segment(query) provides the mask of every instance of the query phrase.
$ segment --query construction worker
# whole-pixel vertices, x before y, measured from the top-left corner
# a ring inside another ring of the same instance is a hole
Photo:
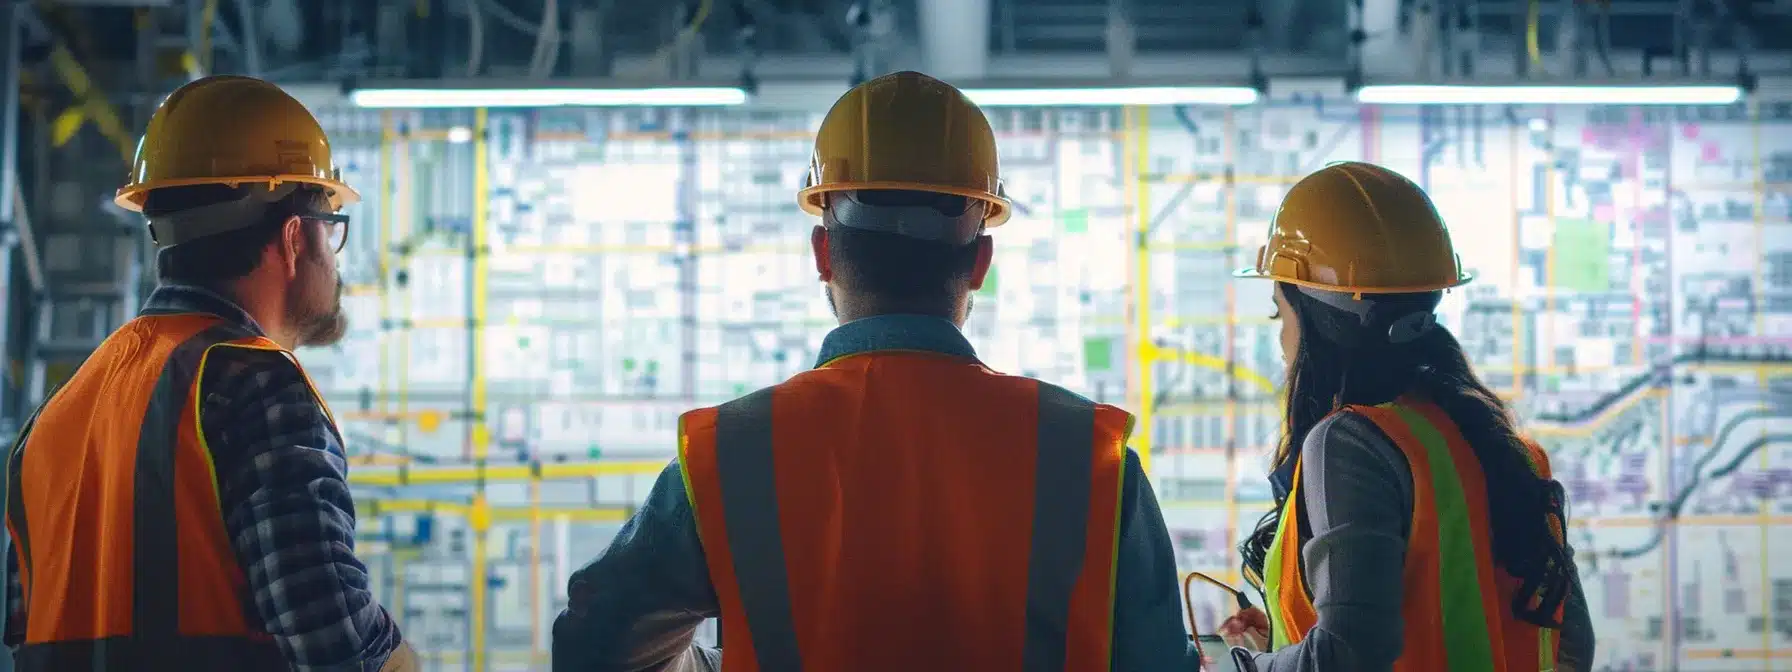
[[[723,405],[688,412],[680,420],[679,455],[606,550],[569,580],[568,606],[554,624],[555,670],[714,670],[719,660],[728,672],[863,670],[1194,670],[1194,655],[1178,610],[1175,559],[1160,511],[1136,455],[1125,447],[1132,416],[1039,380],[996,373],[981,363],[960,329],[992,263],[992,240],[984,231],[1007,222],[1013,207],[1001,188],[994,135],[983,113],[954,87],[919,73],[901,72],[868,81],[839,98],[821,124],[800,206],[822,220],[810,237],[815,269],[841,325],[823,339],[815,369]],[[720,651],[692,645],[694,629],[711,616],[720,618]]]
[[[28,421],[8,457],[6,521],[15,552],[8,557],[9,643],[18,670],[412,670],[417,662],[391,617],[369,591],[366,567],[354,555],[355,523],[340,433],[292,349],[333,344],[345,331],[335,256],[346,237],[348,220],[337,211],[359,197],[340,177],[323,130],[303,105],[272,84],[246,77],[214,76],[191,82],[172,93],[154,113],[116,203],[147,216],[161,283],[135,318],[111,334]]]
[[[1423,672],[1589,671],[1594,642],[1571,550],[1565,542],[1565,500],[1544,453],[1522,435],[1501,399],[1477,378],[1455,337],[1433,315],[1445,291],[1469,282],[1444,224],[1427,195],[1415,184],[1385,167],[1353,162],[1330,165],[1294,185],[1284,199],[1253,267],[1236,272],[1241,277],[1274,280],[1274,306],[1288,369],[1283,439],[1271,482],[1279,503],[1242,545],[1245,573],[1264,593],[1268,610],[1246,609],[1220,627],[1229,643],[1262,653],[1248,658],[1261,672]]]

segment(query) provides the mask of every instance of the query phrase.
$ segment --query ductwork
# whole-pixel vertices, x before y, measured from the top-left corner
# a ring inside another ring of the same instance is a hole
[[[948,80],[985,77],[988,68],[991,0],[919,0],[917,4],[920,43],[925,70],[930,75]]]

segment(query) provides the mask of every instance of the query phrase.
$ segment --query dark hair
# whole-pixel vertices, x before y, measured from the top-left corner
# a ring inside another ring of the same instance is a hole
[[[1295,313],[1279,317],[1298,320],[1301,339],[1285,383],[1285,436],[1274,457],[1277,466],[1297,456],[1306,437],[1319,422],[1344,404],[1381,404],[1409,392],[1433,402],[1455,423],[1480,463],[1486,482],[1494,564],[1531,586],[1565,590],[1573,569],[1558,561],[1568,549],[1551,527],[1552,499],[1560,496],[1559,483],[1539,477],[1513,417],[1501,399],[1477,378],[1457,339],[1440,324],[1410,343],[1392,344],[1383,335],[1394,317],[1433,309],[1438,297],[1433,293],[1378,295],[1376,317],[1365,327],[1357,316],[1324,304],[1289,284],[1276,285]],[[1239,546],[1247,575],[1264,576],[1267,550],[1274,537],[1283,501],[1278,503]],[[1515,609],[1520,618],[1555,628],[1553,604],[1544,603],[1541,609]]]
[[[263,250],[277,239],[281,230],[280,225],[293,215],[328,211],[327,198],[321,188],[305,186],[266,207],[258,222],[242,228],[191,240],[159,250],[157,254],[158,279],[165,284],[184,284],[220,291],[229,283],[248,275],[259,266]],[[150,218],[241,199],[244,195],[241,189],[223,185],[194,185],[157,189],[147,193],[143,213]]]
[[[958,245],[929,241],[886,232],[870,231],[843,226],[828,226],[828,254],[841,285],[863,296],[876,313],[915,313],[944,316],[953,313],[975,266],[978,252],[976,242]],[[886,190],[877,192],[875,198],[860,198],[870,205],[904,205],[915,202],[939,202],[940,195]]]

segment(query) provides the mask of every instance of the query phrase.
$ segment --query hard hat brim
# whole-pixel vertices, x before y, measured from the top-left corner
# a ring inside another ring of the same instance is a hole
[[[1232,274],[1233,278],[1244,279],[1271,280],[1315,289],[1358,294],[1392,294],[1415,293],[1446,290],[1469,284],[1476,278],[1472,273],[1464,272],[1459,273],[1455,281],[1439,285],[1435,284],[1406,287],[1360,287],[1329,284],[1263,273],[1253,266],[1236,269]]]
[[[234,188],[245,184],[264,183],[271,189],[285,183],[300,183],[321,186],[328,190],[333,208],[339,209],[360,201],[360,193],[343,181],[305,175],[276,175],[271,176],[250,176],[223,178],[213,177],[155,180],[129,185],[118,190],[114,201],[119,207],[132,212],[141,212],[148,193],[156,189],[204,185],[222,185]]]
[[[835,192],[869,190],[894,190],[917,191],[955,195],[977,199],[989,204],[984,224],[985,229],[993,229],[1007,222],[1012,215],[1012,203],[1006,198],[992,196],[989,192],[977,189],[894,181],[874,181],[870,182],[843,182],[810,186],[798,191],[798,202],[803,211],[814,216],[822,216],[826,194]]]

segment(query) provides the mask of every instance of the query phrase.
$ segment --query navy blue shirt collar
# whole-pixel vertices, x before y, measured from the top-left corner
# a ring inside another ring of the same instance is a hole
[[[186,285],[160,285],[152,292],[138,315],[159,315],[189,313],[200,313],[214,315],[257,336],[266,337],[265,333],[255,320],[235,301],[218,293],[202,288]]]
[[[866,352],[896,350],[930,352],[976,360],[976,353],[969,342],[955,324],[943,318],[912,314],[890,314],[863,318],[843,324],[829,332],[823,340],[815,366],[819,368],[834,360]]]

